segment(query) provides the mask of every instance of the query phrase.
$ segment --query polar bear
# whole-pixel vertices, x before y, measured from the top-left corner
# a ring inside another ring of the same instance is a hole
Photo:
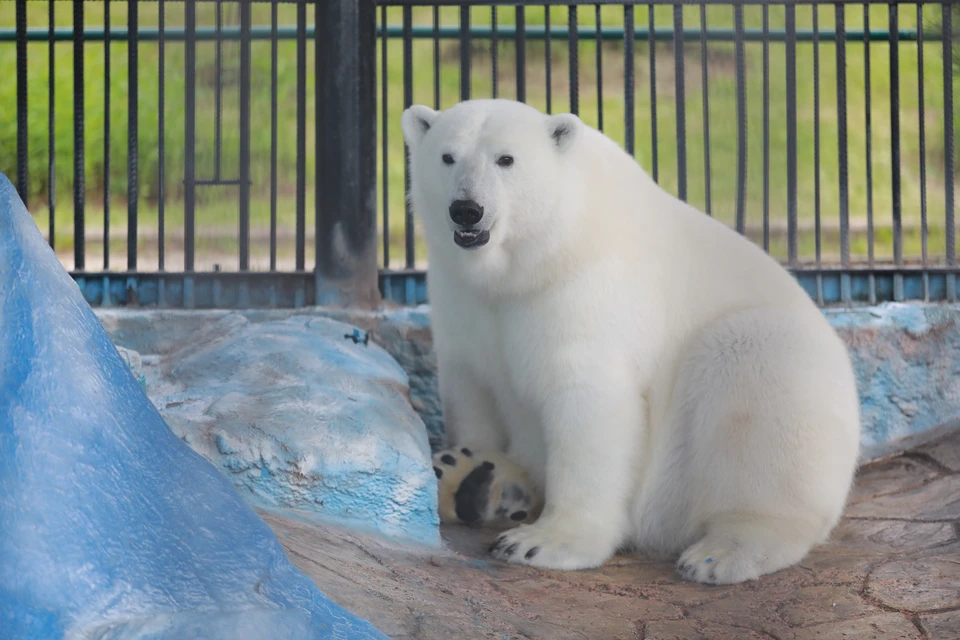
[[[457,447],[502,452],[526,470],[545,503],[537,521],[505,530],[490,547],[500,560],[546,568],[572,570],[599,566],[619,550],[634,550],[657,558],[675,557],[682,578],[709,584],[735,584],[794,565],[828,536],[845,507],[859,452],[860,415],[856,383],[847,349],[810,298],[786,270],[754,244],[719,222],[667,193],[616,143],[571,114],[545,115],[530,106],[507,100],[471,100],[439,112],[422,105],[411,106],[402,114],[402,131],[410,152],[411,202],[422,222],[429,252],[428,285],[443,414],[448,437]]]

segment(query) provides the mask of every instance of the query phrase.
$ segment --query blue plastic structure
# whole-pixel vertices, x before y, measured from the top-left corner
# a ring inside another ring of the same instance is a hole
[[[7,178],[0,174],[0,637],[5,640],[62,638],[245,639],[384,638],[375,628],[327,599],[286,557],[275,535],[216,469],[172,434],[44,239]]]

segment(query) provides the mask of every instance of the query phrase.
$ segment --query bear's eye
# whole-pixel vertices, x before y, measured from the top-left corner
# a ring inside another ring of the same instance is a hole
[[[514,164],[514,160],[513,156],[508,155],[503,155],[497,159],[496,164],[501,167],[508,167]]]
[[[448,153],[447,154],[443,154],[442,159],[445,164],[450,165],[454,164],[454,159],[452,155]]]

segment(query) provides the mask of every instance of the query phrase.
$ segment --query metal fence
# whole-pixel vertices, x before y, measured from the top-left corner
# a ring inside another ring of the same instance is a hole
[[[911,300],[956,300],[954,101],[955,34],[959,2],[811,2],[542,2],[355,0],[228,2],[17,0],[4,8],[17,26],[0,29],[0,59],[15,47],[16,97],[0,94],[0,112],[17,112],[15,143],[0,127],[0,170],[15,172],[19,190],[92,304],[153,304],[176,307],[290,306],[371,303],[377,294],[399,303],[425,302],[426,251],[404,194],[409,182],[398,118],[403,108],[417,101],[442,109],[469,97],[505,97],[523,100],[549,112],[572,111],[622,144],[664,187],[748,236],[786,265],[819,304]],[[73,205],[56,202],[66,188]]]

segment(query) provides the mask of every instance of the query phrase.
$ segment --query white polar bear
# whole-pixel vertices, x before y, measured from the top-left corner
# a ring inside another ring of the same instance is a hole
[[[524,468],[544,493],[545,505],[538,521],[507,530],[490,547],[497,558],[545,568],[576,569],[599,566],[623,547],[660,557],[679,554],[678,571],[687,579],[724,585],[749,580],[797,563],[832,531],[844,508],[858,456],[860,416],[855,379],[847,350],[817,307],[788,272],[749,240],[662,190],[618,145],[571,114],[548,116],[512,100],[474,100],[440,112],[418,105],[404,111],[401,127],[410,150],[412,204],[424,223],[429,252],[428,284],[444,420],[449,438],[459,446],[502,451]]]

